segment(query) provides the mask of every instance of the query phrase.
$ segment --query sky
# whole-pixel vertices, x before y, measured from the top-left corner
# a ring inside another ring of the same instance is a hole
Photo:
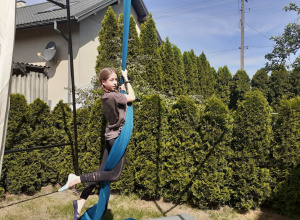
[[[240,56],[241,36],[240,20],[241,18],[241,0],[144,0],[146,6],[149,12],[151,12],[160,36],[164,40],[168,37],[171,43],[175,44],[182,52],[193,50],[198,57],[203,51],[211,66],[218,70],[218,68],[227,65],[233,76],[240,68]],[[244,58],[244,68],[251,79],[257,70],[263,67],[267,61],[264,57],[266,54],[272,52],[274,41],[270,40],[270,36],[278,36],[282,34],[285,26],[289,23],[300,22],[296,12],[284,12],[283,7],[288,5],[296,0],[249,0],[244,3],[245,7]],[[27,5],[45,2],[47,0],[25,0]]]

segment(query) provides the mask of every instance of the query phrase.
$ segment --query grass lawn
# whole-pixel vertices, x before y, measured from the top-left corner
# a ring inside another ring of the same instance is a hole
[[[166,216],[170,216],[182,214],[188,214],[198,220],[291,220],[293,219],[270,213],[272,212],[258,210],[252,211],[242,214],[236,212],[235,210],[228,207],[224,207],[219,210],[204,210],[194,209],[184,205],[176,205],[169,203],[165,203],[162,201],[147,201],[141,200],[134,196],[111,195],[107,211],[104,220],[123,220],[127,218],[133,218],[137,220],[156,218]],[[70,190],[60,193],[56,192],[57,188],[48,187],[44,187],[41,192],[32,196],[20,195],[16,196],[10,195],[4,200],[0,202],[0,220],[21,220],[25,219],[36,220],[73,220],[73,212],[72,201],[79,198]],[[89,197],[84,211],[88,208],[92,206],[97,202],[98,196],[94,195]]]

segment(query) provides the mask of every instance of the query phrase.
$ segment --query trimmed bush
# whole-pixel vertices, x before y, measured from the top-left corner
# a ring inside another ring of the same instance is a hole
[[[72,118],[72,111],[68,104],[60,101],[55,107],[51,113],[51,117],[53,122],[53,133],[52,139],[55,144],[64,143],[73,143],[73,136],[72,131],[73,133]],[[73,160],[74,156],[74,146],[67,145],[69,146],[65,146],[58,148],[51,149],[54,151],[50,161],[49,162],[51,165],[52,169],[57,171],[57,177],[59,183],[65,183],[66,180],[69,173],[74,173],[75,169],[75,161]]]
[[[166,137],[166,142],[161,152],[161,163],[162,165],[160,179],[161,177],[162,196],[165,201],[178,203],[187,202],[190,187],[198,169],[197,165],[199,158],[196,156],[200,149],[200,138],[196,128],[197,128],[199,121],[199,112],[198,107],[193,100],[184,96],[179,96],[178,100],[172,107],[168,121],[169,125],[169,137]]]
[[[140,197],[146,199],[154,199],[159,198],[160,194],[160,181],[159,177],[160,171],[160,155],[162,144],[162,138],[161,136],[166,125],[165,120],[165,114],[166,110],[163,102],[159,95],[150,95],[143,98],[141,105],[136,114],[135,131],[136,131],[134,136],[135,146],[134,153],[135,157],[133,164],[135,171],[135,190]]]
[[[300,174],[299,170],[300,162],[300,139],[299,141],[300,133],[300,97],[288,100],[282,100],[278,112],[278,117],[276,125],[274,127],[274,135],[275,145],[273,149],[273,159],[272,167],[270,167],[273,176],[276,180],[270,202],[272,207],[279,211],[283,214],[295,217],[295,216],[299,217],[300,215],[299,209],[300,199],[300,193],[299,184]]]
[[[247,92],[244,97],[244,101],[240,102],[234,116],[234,123],[232,147],[235,155],[231,163],[234,174],[233,175],[233,181],[231,185],[233,193],[231,202],[237,209],[249,210],[253,208],[257,208],[271,193],[271,178],[269,170],[267,166],[269,161],[271,134],[272,136],[271,123],[271,110],[266,99],[261,92],[256,90],[256,91]]]
[[[230,200],[231,192],[230,185],[232,181],[233,171],[229,166],[233,153],[230,146],[232,137],[232,119],[227,106],[219,99],[213,96],[207,102],[203,113],[200,120],[199,133],[202,141],[199,149],[195,151],[194,157],[197,158],[197,163],[195,166],[197,169],[197,174],[194,179],[191,188],[192,198],[193,204],[199,207],[219,207],[226,204]]]
[[[35,99],[34,102],[29,105],[30,109],[30,125],[33,131],[31,134],[30,139],[33,147],[44,146],[48,146],[57,143],[53,139],[53,126],[52,121],[50,115],[50,109],[46,103],[39,99]],[[54,155],[58,152],[54,149],[45,149],[37,151],[40,161],[41,165],[40,170],[40,175],[39,177],[41,181],[42,186],[46,186],[50,183],[55,184],[57,181],[57,174],[58,170],[54,170],[53,163],[53,156],[55,159],[58,155]]]

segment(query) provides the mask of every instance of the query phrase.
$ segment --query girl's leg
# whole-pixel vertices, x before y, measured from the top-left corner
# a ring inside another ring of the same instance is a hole
[[[82,182],[88,182],[86,186],[85,187],[80,196],[79,200],[77,200],[78,206],[78,213],[80,213],[85,203],[85,202],[98,182],[101,181],[118,181],[120,178],[121,173],[124,166],[125,159],[126,155],[124,153],[124,155],[114,169],[110,171],[103,171],[103,168],[98,170],[97,172],[88,174],[81,176],[80,177]],[[96,178],[94,178],[93,174],[98,175],[98,178],[100,179],[96,179],[97,180],[93,182],[89,182],[87,181],[89,180],[93,180]]]
[[[114,168],[113,170],[109,171],[103,171],[103,168],[101,171],[100,169],[96,172],[83,175],[80,176],[80,181],[83,182],[92,182],[109,181],[114,182],[119,180],[120,178],[120,176],[124,166],[126,155],[126,153],[125,152],[123,156],[121,159],[118,163]],[[107,147],[108,145],[108,155],[110,152],[111,148],[113,145],[116,139],[110,139],[112,140],[108,140]]]
[[[98,171],[96,172],[83,175],[80,176],[80,181],[83,182],[96,182],[107,181],[114,182],[119,180],[125,163],[126,154],[125,152],[123,156],[121,159],[115,167],[110,171]]]
[[[92,173],[80,176],[81,181],[79,182],[87,182],[87,184],[84,189],[81,195],[79,200],[77,200],[78,204],[78,212],[80,213],[81,210],[84,205],[85,202],[92,191],[95,187],[97,182],[102,181],[116,181],[120,179],[120,176],[124,166],[126,156],[126,152],[121,159],[112,171],[103,171],[104,169],[105,163],[107,159],[111,149],[116,139],[112,139],[112,140],[107,141],[106,146],[102,160],[101,164],[97,172]],[[94,177],[97,176],[97,178]]]
[[[95,187],[97,182],[88,182],[85,187],[81,194],[79,199],[77,200],[78,208],[77,212],[80,213],[87,199]],[[99,171],[103,170],[104,168],[104,166],[108,156],[109,148],[108,144],[107,142],[106,146],[102,159],[100,166],[98,170]]]
[[[97,182],[88,182],[85,187],[81,194],[80,198],[86,200],[92,191],[95,187]],[[96,171],[99,172],[104,170],[104,166],[108,156],[108,152],[109,154],[107,147],[106,147],[101,163],[101,164],[98,170]]]
[[[110,141],[106,141],[106,146],[103,157],[101,163],[100,167],[97,172],[99,172],[104,169],[104,166],[107,159],[109,153],[112,146],[112,144],[110,147]],[[68,181],[66,185],[61,188],[65,188],[64,190],[68,188],[70,188],[77,184],[82,183],[80,176],[73,175],[71,178],[70,182]],[[93,183],[89,184],[89,185],[93,185],[96,184],[96,181],[88,181]],[[92,188],[91,187],[90,192],[94,189]],[[113,144],[115,139],[114,138],[112,143]],[[87,194],[89,195],[88,191]]]

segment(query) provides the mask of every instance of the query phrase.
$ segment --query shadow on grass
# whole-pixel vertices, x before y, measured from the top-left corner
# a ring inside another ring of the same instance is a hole
[[[113,215],[111,209],[107,209],[105,214],[103,218],[103,220],[113,220]]]
[[[49,193],[37,196],[35,196],[35,197],[20,201],[15,202],[4,206],[0,206],[0,210],[1,209],[12,206],[26,202],[39,198],[47,196],[58,192],[51,192]]]
[[[272,210],[264,208],[261,208],[261,214],[258,215],[260,216],[257,216],[256,220],[291,220],[300,219],[298,218],[292,218],[284,216],[272,211]]]

